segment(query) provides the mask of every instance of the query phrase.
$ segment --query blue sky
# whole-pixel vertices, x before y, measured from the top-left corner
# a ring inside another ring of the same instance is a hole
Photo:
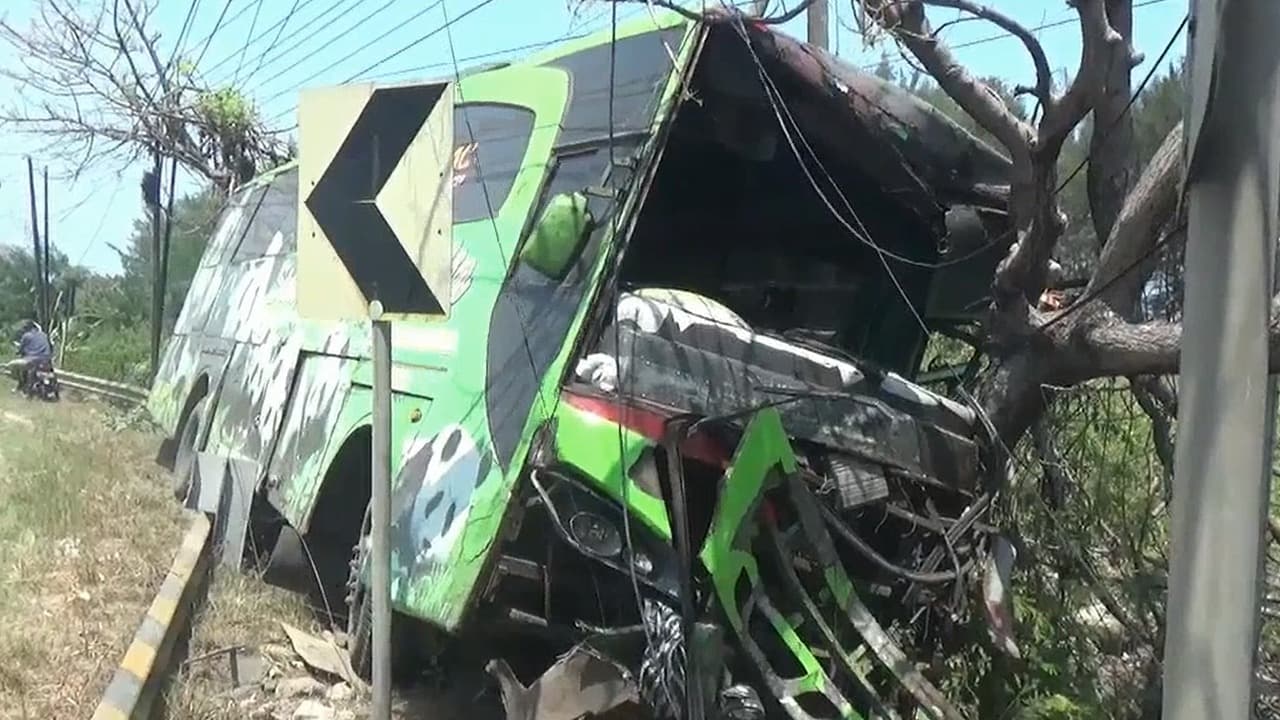
[[[203,58],[199,65],[213,83],[233,83],[248,92],[273,127],[292,127],[298,87],[340,83],[356,78],[399,82],[451,73],[448,39],[442,29],[447,12],[458,57],[465,63],[517,59],[542,45],[574,34],[608,27],[610,10],[607,0],[590,0],[575,12],[562,0],[316,0],[292,0],[198,0],[184,54]],[[143,168],[101,167],[73,182],[56,179],[68,168],[51,165],[51,218],[53,243],[73,260],[105,273],[120,267],[110,245],[123,243],[142,208],[138,184]],[[994,26],[977,20],[952,24],[943,35],[974,73],[1026,83],[1033,78],[1029,59],[1018,41],[1001,35]],[[1079,33],[1063,0],[989,0],[989,4],[1031,27],[1049,26],[1036,31],[1059,78],[1069,73],[1078,61]],[[24,152],[36,144],[6,129],[0,149],[0,243],[30,245],[29,210]],[[1135,86],[1173,35],[1187,10],[1187,0],[1135,0],[1135,43],[1148,59],[1135,70]],[[880,58],[882,47],[867,47],[850,29],[853,14],[846,0],[833,0],[832,49],[854,63],[872,67]],[[159,0],[152,24],[161,34],[161,47],[170,51],[191,6],[190,0]],[[1,13],[12,24],[23,28],[40,0],[9,0]],[[642,17],[644,4],[620,4],[619,18]],[[12,85],[0,85],[0,105],[10,105],[18,100]],[[935,27],[958,16],[953,11],[930,10]],[[783,28],[785,33],[803,35],[803,16]],[[12,68],[18,60],[8,48],[2,48],[0,62]],[[1185,35],[1177,42],[1166,63],[1183,55]],[[179,189],[193,189],[194,181],[180,176]],[[908,67],[889,46],[895,67]],[[38,174],[43,159],[35,156]],[[81,0],[86,6],[99,0]]]

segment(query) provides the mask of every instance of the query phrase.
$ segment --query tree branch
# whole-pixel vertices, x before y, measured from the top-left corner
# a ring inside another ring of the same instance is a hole
[[[723,18],[726,13],[722,10],[710,10],[705,14],[691,10],[678,4],[675,0],[609,0],[613,2],[639,2],[673,11],[692,21],[699,22],[708,22]],[[777,16],[759,16],[750,18],[750,22],[758,24],[775,25],[785,24],[804,13],[815,0],[802,0],[793,7]],[[767,0],[757,0],[754,5],[758,12],[763,12],[763,8],[767,8]]]
[[[1143,280],[1143,274],[1135,272],[1136,266],[1152,253],[1160,234],[1160,229],[1166,225],[1178,204],[1180,185],[1182,153],[1182,123],[1178,122],[1167,135],[1122,206],[1104,246],[1095,271],[1084,293],[1084,297],[1098,298],[1116,312],[1126,316],[1130,314]]]
[[[1176,415],[1176,408],[1165,406],[1159,398],[1157,387],[1161,385],[1160,379],[1151,377],[1130,378],[1130,392],[1151,422],[1152,438],[1157,457],[1162,467],[1162,493],[1164,499],[1167,503],[1171,499],[1174,464],[1174,437],[1173,420]]]
[[[1036,83],[1032,91],[1035,97],[1048,106],[1052,101],[1052,75],[1047,57],[1042,46],[1032,32],[1008,16],[992,8],[974,3],[967,0],[923,0],[927,5],[956,9],[992,23],[1014,36],[1021,42],[1031,56],[1036,74]]]
[[[1016,117],[994,91],[968,72],[945,44],[932,34],[925,16],[924,6],[919,0],[904,2],[897,0],[864,0],[863,5],[879,18],[879,23],[895,36],[910,51],[945,92],[984,129],[989,132],[1008,150],[1016,166],[1028,164],[1034,129]]]
[[[1104,0],[1074,0],[1074,5],[1080,20],[1082,49],[1079,67],[1070,87],[1054,104],[1046,106],[1037,141],[1037,151],[1055,158],[1067,137],[1092,109],[1105,83],[1108,69],[1114,51],[1124,39],[1110,26]]]
[[[1107,15],[1114,30],[1125,39],[1122,52],[1112,52],[1101,92],[1093,106],[1093,130],[1091,134],[1086,181],[1091,218],[1099,244],[1109,238],[1112,228],[1131,189],[1136,175],[1134,152],[1134,123],[1129,111],[1132,106],[1131,91],[1131,73],[1133,53],[1129,40],[1132,36],[1132,0],[1107,0]]]
[[[1078,363],[1072,379],[1076,381],[1112,376],[1169,375],[1179,371],[1182,328],[1180,323],[1157,321],[1142,323],[1127,323],[1108,310],[1101,310],[1074,339],[1076,343],[1083,343],[1083,355],[1087,362]],[[1280,372],[1280,295],[1271,301],[1268,329],[1269,366],[1271,373]]]
[[[229,178],[251,175],[278,161],[281,141],[265,133],[249,102],[203,105],[199,100],[210,92],[182,74],[170,77],[147,27],[153,4],[144,0],[102,0],[94,0],[95,11],[85,12],[69,0],[46,0],[26,28],[20,30],[0,19],[0,43],[8,46],[18,61],[0,69],[0,76],[13,80],[18,93],[14,106],[0,111],[0,125],[50,140],[42,151],[73,166],[73,176],[89,165],[109,158],[134,160],[140,152],[157,150],[179,160],[186,168],[225,188]]]

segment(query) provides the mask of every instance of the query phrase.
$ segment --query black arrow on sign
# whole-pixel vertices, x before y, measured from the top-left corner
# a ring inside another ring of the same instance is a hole
[[[374,201],[441,97],[447,85],[429,85],[375,89],[347,137],[304,202],[366,300],[379,300],[387,313],[439,314],[443,308]]]

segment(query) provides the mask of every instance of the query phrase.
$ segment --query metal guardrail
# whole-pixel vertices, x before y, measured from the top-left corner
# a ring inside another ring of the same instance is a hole
[[[58,368],[57,373],[59,381],[64,387],[91,393],[122,402],[133,404],[142,404],[146,402],[149,393],[147,389],[124,383],[116,382],[64,370]]]

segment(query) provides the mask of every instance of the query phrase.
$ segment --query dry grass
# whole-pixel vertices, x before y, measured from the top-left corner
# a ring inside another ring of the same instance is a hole
[[[315,617],[301,596],[266,585],[256,578],[220,567],[216,572],[206,604],[197,618],[190,643],[188,667],[170,689],[167,698],[169,717],[175,720],[228,720],[244,718],[247,714],[240,701],[247,700],[256,682],[236,694],[231,674],[230,660],[224,651],[231,647],[243,648],[248,656],[266,656],[269,665],[291,661],[289,642],[279,624],[283,621],[308,632],[320,632]]]
[[[184,527],[179,509],[169,496],[164,471],[154,464],[155,436],[123,428],[120,417],[98,405],[65,402],[57,405],[24,402],[5,393],[0,399],[0,581],[0,718],[82,718],[92,711],[170,565]]]

